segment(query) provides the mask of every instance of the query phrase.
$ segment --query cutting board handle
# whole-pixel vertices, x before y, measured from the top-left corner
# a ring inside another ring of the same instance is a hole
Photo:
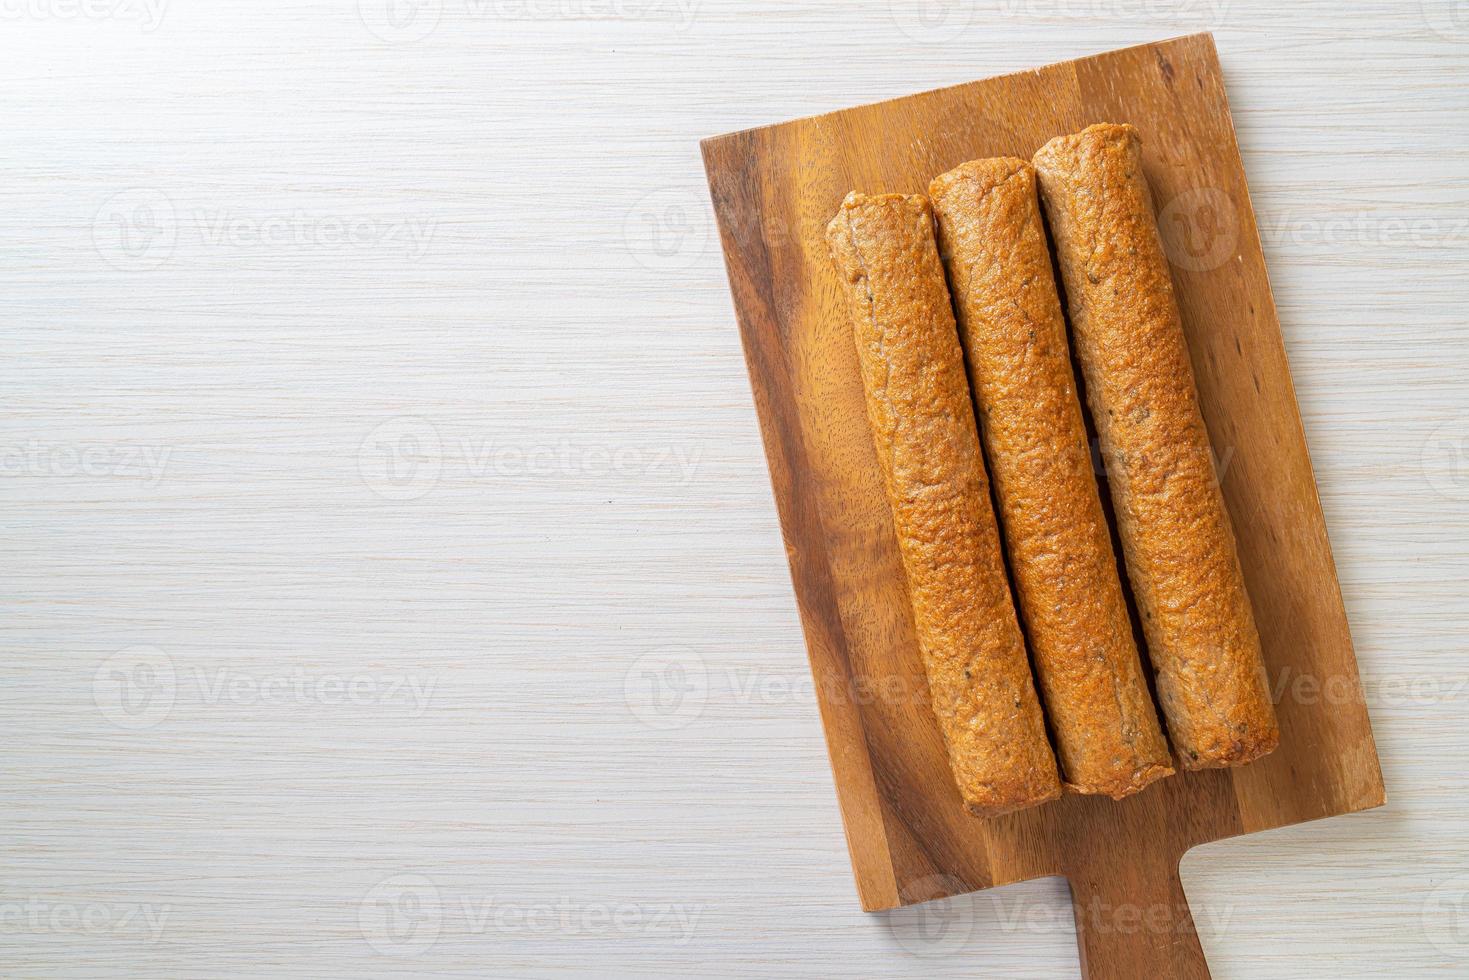
[[[1138,858],[1137,852],[1120,847],[1109,853],[1099,853],[1084,866],[1073,869],[1068,875],[1072,895],[1083,980],[1138,980],[1142,978],[1167,978],[1171,980],[1210,980],[1210,975],[1179,875],[1180,856]]]

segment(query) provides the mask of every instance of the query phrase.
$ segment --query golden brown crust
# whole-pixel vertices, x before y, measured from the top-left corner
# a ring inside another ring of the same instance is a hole
[[[1240,765],[1272,751],[1280,734],[1266,680],[1259,640],[1197,398],[1188,351],[1141,164],[1138,137],[1133,127],[1103,124],[1049,142],[1033,157],[1066,288],[1076,346],[1104,456],[1129,575],[1142,618],[1163,712],[1182,766],[1193,769]]]
[[[1141,665],[1093,470],[1084,421],[1076,394],[1063,319],[1041,221],[1033,168],[1021,159],[974,160],[936,178],[929,186],[953,293],[988,464],[996,487],[1001,522],[1044,701],[1067,785],[1077,792],[1123,798],[1174,772]]]
[[[929,204],[922,196],[848,194],[826,235],[848,302],[877,454],[885,481],[934,708],[948,748],[951,767],[967,808],[978,816],[991,816],[1058,798],[1061,788],[1006,578],[949,298],[936,248]]]

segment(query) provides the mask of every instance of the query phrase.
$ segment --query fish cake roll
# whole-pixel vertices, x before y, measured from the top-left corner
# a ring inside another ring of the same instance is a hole
[[[1143,671],[1092,464],[1085,423],[1076,391],[1065,327],[1040,213],[1034,169],[1023,159],[999,158],[971,161],[935,179],[929,188],[952,292],[988,468],[995,485],[1000,522],[1043,701],[1066,786],[1078,792],[1124,798],[1174,771]]]
[[[923,196],[851,194],[846,198],[826,234],[849,309],[874,442],[888,497],[934,709],[963,802],[974,815],[991,816],[1057,799],[1062,789],[1008,585],[947,286],[936,246],[930,204]]]
[[[1197,769],[1242,765],[1272,751],[1280,741],[1278,723],[1268,688],[1259,639],[1194,382],[1186,340],[1141,163],[1139,135],[1131,126],[1103,124],[1048,142],[1033,158],[1061,269],[1077,355],[1103,454],[1128,573],[1141,617],[1167,730],[1183,767]]]

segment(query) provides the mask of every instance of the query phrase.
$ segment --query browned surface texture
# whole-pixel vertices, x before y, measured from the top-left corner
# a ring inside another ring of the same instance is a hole
[[[1212,447],[1199,407],[1168,264],[1156,227],[1136,130],[1129,125],[1099,124],[1050,141],[1034,156],[1068,301],[1077,352],[1107,471],[1117,523],[1156,678],[1159,701],[1181,764],[1192,769],[1245,764],[1274,750],[1280,738],[1252,611],[1239,565],[1229,517],[1217,483]]]
[[[1066,332],[1041,219],[1034,170],[1017,158],[991,158],[967,163],[938,177],[930,186],[989,465],[995,485],[1002,526],[1039,681],[1067,784],[1078,791],[1124,798],[1174,770],[1143,673],[1092,466],[1090,448],[1073,377]]]
[[[918,196],[852,194],[846,198],[826,232],[834,264],[845,288],[876,454],[882,471],[932,701],[960,793],[971,812],[988,817],[1057,798],[1062,791],[1008,585],[948,290],[938,255],[928,200]]]
[[[1178,858],[1197,843],[1377,806],[1384,800],[1381,776],[1258,238],[1212,40],[1201,34],[710,140],[703,147],[733,294],[861,902],[875,910],[1044,875],[1066,875],[1079,901],[1175,904]],[[1143,147],[1143,169],[1169,220],[1190,221],[1192,200],[1206,199],[1231,232],[1223,264],[1204,262],[1213,240],[1203,238],[1172,272],[1203,414],[1216,450],[1232,452],[1222,483],[1273,686],[1305,676],[1335,696],[1281,700],[1277,707],[1283,737],[1278,751],[1244,768],[1180,772],[1121,802],[1080,795],[979,822],[963,810],[925,691],[920,657],[840,281],[830,265],[824,231],[844,195],[853,188],[920,194],[934,177],[970,159],[997,156],[1030,157],[1045,141],[1102,120],[1129,122],[1154,135]],[[1079,938],[1089,976],[1205,976],[1196,938],[1173,931],[1120,929],[1082,918]],[[975,948],[975,969],[984,973],[983,949]]]

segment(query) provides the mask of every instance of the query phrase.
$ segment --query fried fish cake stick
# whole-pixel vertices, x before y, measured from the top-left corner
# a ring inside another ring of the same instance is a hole
[[[1216,475],[1171,278],[1142,170],[1139,137],[1131,126],[1103,124],[1048,142],[1033,158],[1056,247],[1088,399],[1103,451],[1128,573],[1142,619],[1167,729],[1184,768],[1197,769],[1242,765],[1274,750],[1280,733],[1266,678],[1260,643],[1229,520]]]
[[[947,745],[951,767],[965,805],[976,816],[992,816],[1058,798],[1061,787],[1006,576],[947,287],[935,243],[930,205],[922,196],[850,194],[827,230],[828,241],[848,304],[875,446],[886,486],[934,710]]]
[[[1040,213],[1034,169],[1023,159],[1000,158],[971,161],[933,180],[930,187],[989,468],[996,490],[1001,524],[1043,700],[1067,786],[1077,792],[1123,798],[1174,771],[1143,672],[1092,465],[1085,424],[1075,387],[1066,333]]]

